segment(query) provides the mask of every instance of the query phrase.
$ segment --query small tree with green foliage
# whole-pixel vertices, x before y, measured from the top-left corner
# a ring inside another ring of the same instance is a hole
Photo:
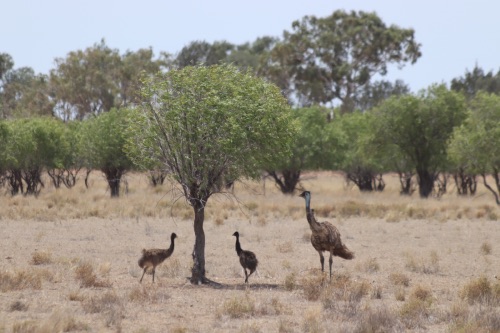
[[[145,78],[142,90],[142,104],[133,114],[130,124],[130,134],[129,153],[137,164],[146,169],[152,169],[160,164],[173,180],[177,182],[183,195],[194,211],[194,228],[195,238],[191,284],[210,283],[205,274],[205,235],[203,227],[205,208],[210,197],[215,193],[223,192],[228,181],[234,181],[242,177],[259,177],[263,168],[288,155],[295,130],[289,106],[277,87],[251,75],[240,72],[236,67],[229,65],[216,66],[190,66]]]
[[[6,157],[6,167],[9,173],[8,180],[12,194],[23,193],[27,195],[38,195],[44,184],[41,177],[42,171],[46,168],[51,168],[60,163],[59,149],[62,144],[62,123],[54,118],[36,118],[12,120],[7,122],[9,129],[9,135],[7,140]]]
[[[370,115],[366,113],[355,112],[348,114],[344,114],[334,119],[333,122],[338,129],[342,133],[341,147],[339,150],[342,157],[339,169],[343,171],[348,183],[354,183],[361,192],[382,191],[385,186],[381,173],[383,170],[377,158],[376,152],[370,150],[368,143],[368,139],[370,132]]]
[[[105,176],[109,186],[111,197],[118,197],[120,193],[120,187],[122,178],[124,174],[133,168],[133,163],[124,151],[125,144],[127,139],[125,129],[128,123],[128,116],[129,112],[127,110],[113,109],[110,111],[89,119],[84,122],[81,134],[80,149],[86,165],[88,169],[96,169],[102,171]]]
[[[420,196],[426,198],[432,193],[435,181],[439,173],[446,170],[449,166],[446,150],[448,141],[454,128],[462,123],[466,114],[466,105],[463,95],[449,90],[443,85],[435,85],[417,95],[410,95],[389,98],[373,111],[374,120],[372,124],[373,136],[375,142],[381,146],[389,146],[396,147],[401,155],[406,161],[411,163],[412,169],[416,171],[419,187]]]
[[[462,126],[456,128],[450,141],[449,154],[452,160],[458,165],[464,166],[465,170],[473,174],[480,174],[483,180],[484,185],[494,196],[497,204],[500,205],[500,96],[483,92],[477,94],[475,98],[471,101],[470,108],[467,119]],[[488,182],[487,175],[492,175],[495,185],[491,186]]]
[[[341,158],[339,154],[339,140],[341,140],[341,134],[333,124],[328,121],[329,110],[323,107],[315,106],[317,107],[301,108],[293,110],[293,115],[299,126],[299,131],[295,137],[294,143],[291,156],[279,164],[276,170],[270,170],[266,172],[271,176],[282,193],[287,194],[293,194],[300,181],[301,172],[305,170],[310,170],[327,169],[331,170],[336,168]]]

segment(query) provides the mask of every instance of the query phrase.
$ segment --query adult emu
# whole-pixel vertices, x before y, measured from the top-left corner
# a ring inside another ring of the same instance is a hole
[[[332,275],[332,268],[333,256],[338,256],[344,259],[350,260],[354,258],[354,253],[349,250],[342,242],[340,233],[337,228],[328,222],[318,223],[314,215],[314,211],[310,208],[311,194],[309,191],[304,191],[299,196],[305,198],[306,210],[306,217],[312,232],[311,237],[312,246],[319,252],[322,271],[324,271],[324,260],[323,251],[328,251],[330,254],[329,262],[330,276],[330,280]]]
[[[256,256],[253,252],[246,250],[242,250],[239,239],[239,232],[236,232],[232,235],[236,237],[236,242],[235,246],[237,254],[239,258],[240,263],[244,270],[245,274],[245,283],[248,283],[248,279],[252,273],[254,273],[257,267],[258,263]],[[251,272],[247,274],[247,268]]]
[[[171,243],[169,249],[142,249],[142,257],[138,261],[139,266],[144,269],[142,276],[139,283],[142,283],[143,278],[148,268],[152,267],[153,283],[155,276],[155,268],[165,260],[171,256],[174,250],[174,241],[177,236],[174,232],[171,235]]]

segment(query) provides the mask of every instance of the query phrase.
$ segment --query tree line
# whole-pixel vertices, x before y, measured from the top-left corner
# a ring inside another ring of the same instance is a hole
[[[252,168],[272,178],[283,193],[292,193],[299,186],[303,170],[323,169],[343,171],[347,181],[364,191],[382,191],[384,187],[383,174],[394,171],[399,175],[402,194],[411,195],[416,189],[421,197],[443,194],[451,177],[459,195],[474,195],[479,179],[491,191],[499,205],[500,179],[500,124],[499,108],[500,73],[485,72],[477,66],[446,85],[432,85],[423,91],[412,93],[404,82],[375,81],[375,77],[385,75],[392,64],[401,66],[418,61],[421,51],[413,30],[385,24],[375,13],[338,11],[326,17],[306,16],[292,23],[291,28],[278,37],[265,36],[239,46],[222,40],[217,42],[193,41],[175,55],[163,52],[156,58],[151,48],[122,53],[107,46],[104,40],[86,49],[71,52],[64,58],[57,58],[50,74],[37,74],[29,67],[15,69],[13,59],[6,53],[0,55],[0,179],[12,194],[38,194],[45,185],[41,176],[45,170],[54,186],[74,187],[78,174],[84,174],[86,180],[91,170],[101,170],[106,177],[112,196],[119,196],[121,178],[126,172],[139,168],[131,153],[130,142],[136,135],[128,129],[134,112],[156,98],[144,88],[162,84],[152,78],[194,68],[232,65],[240,71],[274,84],[292,108],[290,115],[295,128],[289,154],[281,154],[280,148],[275,148],[275,154],[281,156],[280,160],[252,162]],[[162,183],[167,172],[160,162],[140,166],[148,170],[152,184]],[[216,178],[219,187],[229,185],[238,178],[228,170]],[[197,125],[203,130],[224,121],[225,117],[220,115]],[[236,147],[243,141],[226,139]],[[494,184],[488,183],[488,175],[493,175]],[[202,83],[185,79],[193,86]],[[187,139],[200,141],[201,135]],[[247,105],[247,101],[240,99],[240,105]]]

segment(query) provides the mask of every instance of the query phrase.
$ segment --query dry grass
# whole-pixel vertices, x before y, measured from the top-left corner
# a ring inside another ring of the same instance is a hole
[[[493,284],[484,276],[475,279],[470,281],[461,289],[460,293],[460,297],[465,300],[471,304],[479,303],[483,304],[487,304],[500,305],[500,281]]]
[[[47,251],[37,251],[32,254],[32,258],[31,263],[34,265],[42,265],[51,264],[52,262],[52,256],[51,252]]]
[[[406,274],[402,273],[391,273],[389,276],[389,280],[395,285],[397,286],[401,286],[408,287],[410,284],[410,280],[409,278]]]
[[[45,279],[51,279],[51,275],[49,272],[42,270],[29,269],[25,270],[18,270],[12,271],[0,272],[0,292],[7,292],[16,290],[31,289],[38,290],[42,288],[42,281]]]
[[[75,276],[76,280],[80,283],[81,287],[87,288],[98,287],[96,288],[105,287],[110,287],[111,283],[107,280],[99,279],[95,273],[94,265],[88,261],[84,261],[79,263],[75,270]]]
[[[111,199],[104,180],[96,171],[87,190],[81,181],[71,190],[46,186],[38,198],[0,195],[1,252],[0,269],[0,332],[127,332],[140,333],[175,332],[353,332],[499,332],[500,280],[490,278],[499,274],[500,260],[495,252],[495,240],[500,238],[498,223],[500,212],[484,189],[478,187],[478,195],[474,199],[446,194],[438,200],[399,196],[398,180],[388,174],[384,193],[364,193],[345,187],[341,176],[334,173],[308,173],[302,185],[313,192],[313,206],[320,221],[328,220],[339,228],[343,241],[357,256],[350,262],[334,256],[331,282],[328,272],[322,273],[317,252],[312,247],[302,198],[281,195],[269,181],[237,183],[234,192],[238,199],[223,195],[211,197],[205,211],[206,259],[207,277],[221,283],[221,287],[192,286],[186,278],[190,276],[194,238],[192,226],[193,211],[170,182],[157,188],[150,187],[144,175],[132,173],[127,176],[129,191],[117,199]],[[171,231],[179,235],[174,255],[157,268],[155,283],[148,279],[138,282],[142,272],[137,263],[142,247],[168,247]],[[241,267],[235,253],[232,232],[240,230],[259,257],[259,274],[252,277],[249,284],[243,284]],[[328,270],[328,255],[324,266]]]
[[[492,251],[492,247],[490,243],[488,242],[483,242],[480,248],[480,253],[484,255],[487,255],[491,254]]]

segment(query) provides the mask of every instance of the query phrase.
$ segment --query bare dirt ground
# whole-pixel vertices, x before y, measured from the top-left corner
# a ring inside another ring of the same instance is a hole
[[[362,194],[344,187],[342,177],[321,172],[302,184],[312,192],[312,205],[319,220],[332,222],[341,232],[343,241],[357,256],[352,262],[334,257],[332,282],[321,272],[318,253],[311,246],[303,199],[297,196],[289,197],[278,193],[269,182],[238,185],[234,191],[240,203],[225,196],[211,197],[205,222],[207,277],[221,284],[220,288],[191,285],[188,281],[194,237],[189,207],[169,192],[172,188],[152,189],[140,175],[129,177],[129,193],[118,199],[110,199],[101,178],[96,178],[92,188],[47,190],[37,198],[0,196],[0,332],[337,332],[500,332],[500,281],[494,277],[500,274],[500,210],[487,194],[469,198],[458,198],[454,193],[439,199],[401,198],[397,193],[397,180],[382,193]],[[137,264],[142,248],[168,248],[172,231],[178,235],[173,255],[157,268],[156,283],[149,274],[139,283],[141,271]],[[259,259],[258,275],[252,275],[247,286],[234,247],[233,231],[239,231],[242,248],[254,251]],[[475,301],[466,294],[478,280],[490,288],[492,297]]]

